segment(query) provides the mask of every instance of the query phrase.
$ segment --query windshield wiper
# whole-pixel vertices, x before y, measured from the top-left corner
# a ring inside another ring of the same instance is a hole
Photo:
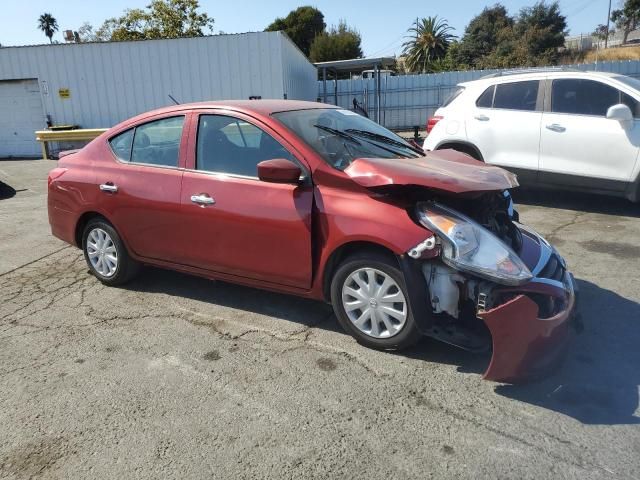
[[[424,152],[415,147],[405,143],[388,137],[384,135],[368,131],[356,129],[347,129],[344,131],[351,134],[358,135],[364,137],[390,145],[392,145],[413,151],[413,152],[418,153],[422,156]]]
[[[345,139],[349,140],[354,143],[358,145],[363,145],[360,141],[353,136],[343,131],[329,127],[317,124],[315,124],[314,127]]]
[[[321,125],[315,123],[314,127],[327,132],[348,140],[362,147],[362,143],[356,138],[348,133],[351,130],[346,130],[344,131]],[[396,150],[380,145],[380,143],[387,143],[385,142],[379,142],[375,140],[364,138],[365,142],[395,155],[400,155],[404,157],[407,157],[406,153],[400,152]],[[407,147],[399,142],[398,143],[404,147]],[[364,134],[360,136],[366,137]],[[357,132],[361,131],[355,130]]]

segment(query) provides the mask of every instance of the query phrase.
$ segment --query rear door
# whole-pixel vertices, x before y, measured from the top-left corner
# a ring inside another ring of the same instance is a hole
[[[613,86],[599,81],[588,79],[563,78],[550,80],[550,100],[547,104],[547,111],[543,114],[540,163],[540,181],[560,185],[569,184],[583,188],[595,188],[613,191],[623,191],[631,177],[635,165],[640,143],[640,123],[638,119],[640,108],[636,100]],[[616,120],[606,119],[606,113],[609,107],[622,102],[630,106],[635,118],[632,125],[626,127]]]
[[[505,82],[488,87],[476,100],[475,107],[471,109],[465,122],[468,137],[479,149],[486,163],[505,167],[517,173],[523,180],[534,180],[537,176],[541,119],[544,93],[540,87],[541,80],[532,80]]]
[[[120,133],[110,139],[109,143],[114,157],[113,161],[96,162],[96,177],[101,194],[101,205],[125,240],[128,247],[138,256],[174,262],[179,258],[180,242],[180,193],[184,162],[184,152],[186,144],[185,116],[172,114],[158,117]]]
[[[184,173],[181,200],[182,221],[180,234],[186,247],[182,262],[192,266],[241,277],[277,284],[307,289],[311,284],[312,265],[311,242],[311,215],[313,196],[313,188],[309,180],[298,185],[266,183],[257,178],[257,164],[265,159],[286,158],[299,164],[304,171],[309,172],[303,158],[273,130],[252,118],[239,114],[226,112],[214,113],[201,112],[193,121],[189,155],[189,169]]]

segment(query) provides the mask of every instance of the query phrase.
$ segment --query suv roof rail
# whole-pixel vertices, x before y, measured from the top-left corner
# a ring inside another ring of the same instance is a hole
[[[502,70],[502,71],[486,75],[481,77],[481,79],[495,78],[505,76],[521,74],[530,73],[538,73],[561,72],[580,72],[583,71],[575,68],[562,66],[557,67],[527,68],[518,69]]]

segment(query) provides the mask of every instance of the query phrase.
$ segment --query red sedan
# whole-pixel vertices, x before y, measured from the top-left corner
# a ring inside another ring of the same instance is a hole
[[[82,249],[90,271],[105,285],[121,284],[132,278],[144,263],[212,278],[331,302],[341,326],[365,346],[389,350],[405,348],[427,335],[471,351],[494,350],[485,378],[511,382],[541,371],[562,353],[574,304],[574,281],[559,253],[534,231],[519,224],[507,189],[518,186],[515,175],[453,151],[423,152],[377,124],[350,111],[331,106],[307,102],[258,100],[202,103],[174,106],[146,113],[115,126],[79,151],[65,152],[49,175],[48,206],[52,234]]]

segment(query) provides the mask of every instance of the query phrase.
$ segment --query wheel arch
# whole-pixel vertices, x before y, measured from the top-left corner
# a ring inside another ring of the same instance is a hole
[[[462,140],[445,140],[437,145],[434,150],[453,149],[469,155],[476,159],[484,162],[484,159],[478,147],[474,144],[470,142]]]
[[[77,219],[74,235],[75,244],[78,248],[82,248],[82,237],[84,230],[86,226],[91,220],[95,218],[99,218],[103,219],[107,222],[112,225],[115,230],[113,223],[102,213],[95,211],[86,211]]]
[[[388,247],[376,242],[365,240],[353,240],[342,244],[333,250],[324,266],[322,280],[322,293],[325,301],[330,301],[331,295],[331,281],[336,270],[343,261],[350,256],[356,253],[369,252],[383,255],[396,262],[400,269],[400,263],[397,254]]]

